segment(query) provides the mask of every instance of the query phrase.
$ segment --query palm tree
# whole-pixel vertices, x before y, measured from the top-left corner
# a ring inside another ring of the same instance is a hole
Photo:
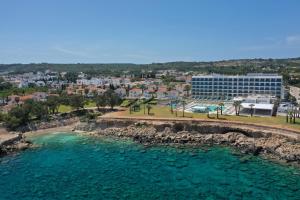
[[[292,123],[292,119],[293,115],[292,114],[292,110],[290,110],[289,113],[289,119],[290,123]]]
[[[294,107],[293,112],[293,121],[294,125],[296,123],[295,119],[296,121],[296,107]]]
[[[173,115],[173,101],[170,101],[170,111]]]
[[[149,104],[147,104],[147,110],[149,112],[147,112],[149,116],[150,112],[151,108],[152,110],[152,106]]]
[[[217,119],[219,119],[219,111],[220,107],[218,107],[216,108],[217,112]]]
[[[253,104],[248,105],[250,106],[250,113],[252,118],[254,110],[254,109],[252,108],[256,106]]]
[[[176,99],[175,102],[175,115],[177,118],[177,111],[178,99]]]
[[[234,101],[233,106],[234,104],[236,115],[237,116],[238,116],[240,111],[241,101]]]
[[[143,84],[141,85],[140,86],[141,91],[142,89],[142,94],[144,94],[144,92],[146,88],[147,87]]]
[[[223,113],[222,114],[223,110],[224,104],[222,101],[221,103],[219,103],[220,110],[221,112],[221,116]]]
[[[183,117],[185,117],[185,107],[186,103],[185,100],[182,100],[182,105],[183,113]]]
[[[190,89],[191,91],[191,86],[190,85],[186,85],[184,86],[184,90],[186,93],[187,98],[189,95]]]
[[[145,112],[146,108],[146,104],[145,106],[146,100],[144,96],[143,100],[143,104],[144,116],[145,114],[146,110]]]

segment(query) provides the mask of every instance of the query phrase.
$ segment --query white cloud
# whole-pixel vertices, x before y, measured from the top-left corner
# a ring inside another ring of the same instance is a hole
[[[86,57],[87,57],[87,54],[84,52],[82,52],[74,50],[64,48],[59,46],[56,46],[52,49],[61,53],[77,56]]]
[[[291,36],[281,37],[283,38],[268,37],[264,38],[265,42],[261,44],[246,46],[247,47],[243,47],[239,50],[246,51],[261,51],[279,49],[284,49],[291,48],[300,47],[300,35],[289,35]]]
[[[300,45],[300,35],[293,35],[291,36],[287,36],[286,39],[286,43],[289,45]]]

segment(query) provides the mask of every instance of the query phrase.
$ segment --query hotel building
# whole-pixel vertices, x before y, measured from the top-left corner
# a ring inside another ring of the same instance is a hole
[[[259,95],[268,95],[275,96],[282,99],[284,97],[283,86],[283,81],[282,76],[275,74],[255,74],[250,73],[246,75],[221,75],[217,74],[193,76],[192,79],[192,97],[196,99],[226,100],[232,99],[238,96]]]

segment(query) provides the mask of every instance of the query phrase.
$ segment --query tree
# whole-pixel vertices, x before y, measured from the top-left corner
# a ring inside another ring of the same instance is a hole
[[[95,98],[96,105],[98,110],[100,110],[100,107],[105,107],[107,104],[106,96],[104,95],[97,95]]]
[[[85,96],[86,98],[89,92],[89,89],[87,88],[85,88],[84,91]]]
[[[8,113],[4,120],[7,127],[12,130],[16,130],[19,127],[26,124],[29,120],[29,114],[28,109],[24,109],[23,107],[18,106],[13,108],[8,112]]]
[[[185,109],[186,101],[184,100],[182,100],[182,105],[183,113],[183,117],[185,117]]]
[[[151,108],[152,110],[152,106],[149,104],[147,104],[147,113],[149,116],[150,113]]]
[[[84,99],[82,95],[73,95],[69,97],[69,105],[73,108],[77,110],[81,109],[79,108],[84,108]]]
[[[5,81],[1,76],[0,78],[0,91],[7,90],[11,89],[13,86],[10,82]]]
[[[48,108],[48,107],[46,103],[44,102],[37,102],[33,101],[31,113],[33,115],[38,119],[40,120],[43,119],[48,119],[48,113],[49,115]]]
[[[64,77],[68,82],[69,83],[70,82],[75,83],[77,81],[78,75],[76,72],[67,72]]]
[[[221,110],[221,115],[223,115],[223,111],[224,103],[222,101],[220,104],[219,102],[220,112]]]
[[[233,106],[234,104],[236,115],[237,116],[238,116],[240,111],[241,101],[234,101]]]
[[[147,87],[143,84],[141,85],[140,86],[141,91],[142,89],[142,94],[144,94],[144,92],[146,88]]]
[[[293,112],[293,122],[295,125],[296,121],[296,107],[294,107]]]
[[[146,100],[147,99],[143,98],[143,106],[144,114],[145,116],[146,108]]]
[[[191,91],[191,86],[189,85],[185,85],[184,88],[185,93],[186,91],[186,96],[189,97],[190,89]]]
[[[254,111],[253,107],[255,107],[255,105],[253,104],[248,105],[250,106],[250,110],[251,118],[253,115]]]
[[[219,119],[219,111],[220,107],[218,107],[216,108],[217,112],[217,119]]]
[[[113,90],[109,89],[110,90],[107,90],[104,94],[107,101],[107,103],[111,108],[113,111],[114,106],[119,105],[121,103],[121,99],[120,98]]]
[[[57,96],[48,96],[47,99],[46,104],[53,115],[54,114],[58,112],[58,110],[60,103],[60,98]]]
[[[172,115],[174,111],[173,108],[173,101],[170,101],[170,111]]]

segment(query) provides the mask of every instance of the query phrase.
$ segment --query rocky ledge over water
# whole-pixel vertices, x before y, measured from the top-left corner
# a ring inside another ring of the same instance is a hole
[[[33,145],[28,141],[27,141],[23,135],[24,134],[12,134],[11,132],[11,135],[7,137],[0,138],[0,156],[4,156],[10,154],[27,149],[31,147]]]
[[[194,146],[209,145],[223,145],[235,147],[243,153],[246,153],[256,155],[263,155],[267,157],[292,163],[300,164],[300,140],[296,133],[296,137],[291,137],[276,133],[276,130],[268,130],[263,127],[239,126],[225,123],[195,122],[184,121],[180,122],[176,121],[133,120],[129,119],[116,120],[103,119],[98,122],[82,123],[76,126],[74,130],[83,131],[92,135],[101,136],[110,136],[122,138],[131,138],[135,141],[147,145],[153,145],[157,144],[170,145],[190,145]]]

